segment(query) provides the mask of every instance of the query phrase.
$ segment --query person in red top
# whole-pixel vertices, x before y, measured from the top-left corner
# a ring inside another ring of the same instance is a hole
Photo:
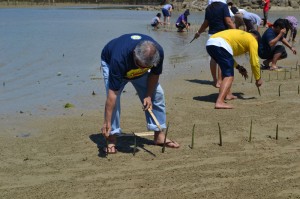
[[[267,22],[268,18],[268,13],[270,9],[271,5],[270,4],[270,0],[265,0],[261,1],[263,2],[263,13],[264,17],[263,21],[264,19],[264,23],[263,25],[268,28]]]

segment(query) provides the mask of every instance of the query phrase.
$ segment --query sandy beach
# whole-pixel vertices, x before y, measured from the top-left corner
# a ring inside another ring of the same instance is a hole
[[[137,150],[134,155],[134,138],[131,133],[146,132],[144,116],[138,99],[130,100],[129,93],[123,93],[121,126],[127,135],[118,138],[118,154],[105,156],[102,150],[106,143],[99,133],[103,120],[103,106],[95,107],[94,111],[74,108],[65,109],[61,115],[33,115],[28,112],[12,114],[1,114],[0,119],[1,132],[0,137],[0,198],[7,199],[42,198],[47,199],[56,198],[168,198],[177,199],[188,198],[231,199],[235,198],[252,199],[256,198],[271,199],[300,199],[300,99],[299,88],[300,84],[299,35],[294,45],[298,52],[296,56],[287,48],[288,58],[277,63],[283,68],[279,71],[262,71],[263,83],[260,96],[254,82],[249,79],[245,80],[236,72],[232,90],[239,98],[228,102],[235,107],[231,110],[215,110],[214,105],[219,91],[211,85],[211,78],[208,68],[198,73],[177,74],[177,67],[185,67],[189,71],[191,66],[182,63],[174,64],[174,77],[167,81],[161,80],[166,95],[167,121],[169,122],[168,137],[182,144],[179,149],[168,149],[162,154],[162,148],[153,145],[152,136],[136,137]],[[246,58],[242,63],[251,75],[250,67]],[[194,147],[191,149],[193,127],[195,125]],[[218,123],[220,127],[222,136],[222,147],[220,144]],[[162,78],[168,74],[164,73]]]

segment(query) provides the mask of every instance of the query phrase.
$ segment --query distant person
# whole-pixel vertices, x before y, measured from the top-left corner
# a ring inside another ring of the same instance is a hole
[[[107,96],[104,113],[104,120],[102,129],[102,133],[107,139],[108,143],[108,147],[104,147],[104,152],[113,154],[117,152],[116,145],[116,135],[121,134],[120,121],[120,100],[122,92],[126,84],[129,82],[133,85],[144,109],[148,128],[149,130],[154,131],[154,144],[161,145],[164,143],[165,135],[156,125],[153,119],[147,110],[152,109],[162,129],[166,129],[166,116],[164,92],[158,81],[161,73],[162,73],[164,54],[162,47],[154,40],[150,36],[134,33],[132,34],[126,34],[112,40],[103,48],[101,55],[101,64]],[[166,143],[166,147],[177,148],[180,146],[177,142],[167,139]],[[136,106],[140,106],[138,103]]]
[[[226,3],[220,2],[217,0],[212,0],[212,2],[205,10],[205,17],[203,22],[199,29],[196,33],[194,37],[194,38],[198,38],[206,29],[208,26],[209,28],[208,32],[209,36],[216,33],[230,28],[234,30],[235,26],[232,20],[230,15],[228,6]],[[219,88],[222,81],[221,71],[217,64],[213,58],[211,58],[210,63],[210,68],[215,87]],[[217,69],[218,71],[218,76],[217,73]]]
[[[234,29],[228,29],[230,30],[225,30],[212,35],[208,40],[206,44],[206,48],[208,53],[219,65],[221,69],[223,78],[222,82],[220,86],[219,93],[215,106],[216,109],[231,109],[234,107],[226,103],[225,104],[225,100],[230,100],[238,98],[232,94],[231,89],[232,83],[234,79],[234,67],[237,68],[244,78],[248,78],[248,74],[246,69],[236,63],[233,56],[238,56],[249,52],[250,56],[250,63],[252,71],[256,81],[256,86],[258,87],[262,85],[262,82],[260,74],[260,67],[258,53],[258,44],[260,40],[260,35],[258,31],[252,30],[251,29],[250,33],[240,30]]]
[[[161,17],[161,13],[157,13],[156,17],[153,18],[151,22],[151,26],[155,28],[153,29],[158,29],[160,24],[161,26],[162,24],[162,23],[160,19]]]
[[[268,27],[267,23],[268,19],[268,14],[271,7],[270,0],[262,0],[263,4],[262,7],[263,5],[263,13],[264,19],[263,17],[264,21],[263,26],[265,26],[267,29]]]
[[[246,30],[246,26],[243,19],[243,14],[238,12],[240,11],[239,10],[232,1],[233,0],[228,0],[227,3],[231,11],[234,15],[233,20],[236,27],[236,29],[241,29],[240,26],[241,28],[242,26],[242,30]]]
[[[190,28],[190,23],[188,23],[188,15],[190,15],[189,9],[187,9],[184,13],[179,16],[176,22],[176,26],[178,30],[176,31],[180,32],[184,32],[183,31],[185,28],[188,32],[189,26]]]
[[[263,62],[263,68],[266,69],[274,70],[278,69],[277,65],[277,61],[283,59],[287,58],[287,53],[283,45],[279,45],[278,42],[280,41],[286,46],[295,54],[297,53],[295,48],[292,47],[288,42],[284,36],[286,33],[286,27],[284,19],[277,19],[274,23],[272,27],[268,28],[264,33],[262,37],[261,44],[259,50],[259,55],[261,59],[265,59]],[[271,66],[268,65],[271,63]]]
[[[164,18],[164,24],[170,24],[170,19],[172,12],[174,8],[173,4],[167,4],[163,6],[162,11]]]
[[[288,16],[285,18],[286,22],[286,30],[285,39],[287,36],[289,31],[291,31],[290,34],[288,41],[288,43],[291,39],[293,43],[294,41],[295,43],[295,38],[297,34],[298,22],[297,18],[293,16]]]
[[[259,27],[262,23],[262,19],[257,14],[243,10],[242,15],[243,13],[243,20],[246,26],[246,31],[255,30],[259,31]],[[254,26],[255,24],[256,28]]]

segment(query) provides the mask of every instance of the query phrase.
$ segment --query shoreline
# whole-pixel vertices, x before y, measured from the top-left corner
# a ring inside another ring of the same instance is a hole
[[[8,5],[7,6],[7,2],[0,2],[0,9],[11,8],[80,8],[101,9],[127,9],[146,10],[150,11],[155,10],[160,10],[161,5],[141,5],[119,4],[106,4],[100,3],[102,4],[88,3],[52,3],[50,4],[46,3],[42,3],[38,4],[29,2],[18,2],[16,6],[13,2]],[[275,11],[296,11],[300,10],[300,6],[299,8],[293,8],[289,6],[287,7],[276,6],[272,6],[270,10],[270,11],[274,10]],[[258,11],[263,9],[256,9],[246,8],[247,10],[252,11]],[[190,10],[200,12],[204,12],[204,10],[200,11],[194,8],[189,8]],[[178,11],[182,11],[186,9],[187,8],[179,8],[175,10]]]

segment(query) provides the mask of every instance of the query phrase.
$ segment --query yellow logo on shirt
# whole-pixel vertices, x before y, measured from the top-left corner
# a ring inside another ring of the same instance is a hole
[[[146,68],[143,68],[133,69],[127,72],[126,74],[126,78],[130,79],[140,76],[144,74],[150,69],[152,68],[150,67]]]

